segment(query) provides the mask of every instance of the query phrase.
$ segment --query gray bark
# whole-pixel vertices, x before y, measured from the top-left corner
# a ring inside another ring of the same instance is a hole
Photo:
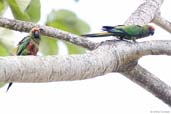
[[[0,82],[42,82],[61,81],[80,80],[94,77],[103,75],[107,73],[114,72],[124,72],[128,70],[126,66],[130,64],[130,62],[137,60],[141,57],[145,55],[158,55],[162,54],[171,55],[171,41],[154,41],[137,43],[133,43],[122,41],[109,41],[101,44],[101,46],[93,51],[91,51],[85,54],[80,55],[64,56],[27,56],[16,56],[0,57],[0,66],[1,64],[0,73]],[[129,66],[129,72],[132,67]],[[136,66],[136,61],[135,64]]]

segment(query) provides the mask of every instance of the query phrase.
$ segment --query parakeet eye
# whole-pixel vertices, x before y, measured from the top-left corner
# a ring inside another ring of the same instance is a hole
[[[45,30],[41,28],[39,30],[42,32]]]
[[[154,27],[150,26],[149,29],[149,34],[152,35],[154,34]]]
[[[153,35],[155,30],[153,26],[149,26],[148,31],[149,29],[149,34],[152,35]]]
[[[155,30],[153,26],[150,26],[149,29],[150,31],[154,31]]]

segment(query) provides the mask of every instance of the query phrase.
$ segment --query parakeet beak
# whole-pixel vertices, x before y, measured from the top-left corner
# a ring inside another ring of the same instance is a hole
[[[154,31],[151,31],[150,34],[153,35],[154,35]]]
[[[39,31],[34,31],[34,33],[33,33],[35,38],[40,38],[40,36]]]

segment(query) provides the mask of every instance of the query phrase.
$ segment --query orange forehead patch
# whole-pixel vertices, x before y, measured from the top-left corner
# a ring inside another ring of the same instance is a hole
[[[32,28],[31,32],[32,31],[33,32],[38,31],[39,33],[40,29],[41,28],[36,27]]]

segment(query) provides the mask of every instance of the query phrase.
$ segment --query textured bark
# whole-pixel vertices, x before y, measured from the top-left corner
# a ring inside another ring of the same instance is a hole
[[[167,84],[163,82],[151,73],[142,67],[138,64],[134,64],[138,62],[137,61],[133,61],[129,63],[126,65],[122,66],[123,70],[122,70],[121,74],[125,75],[125,76],[139,85],[153,94],[164,102],[170,106],[171,106],[171,88]],[[158,17],[157,17],[160,7],[164,0],[146,0],[146,2],[145,2],[139,6],[137,10],[131,15],[125,23],[126,24],[135,24],[142,25],[147,24],[153,21],[158,23],[158,25],[162,25],[163,24],[164,20]],[[145,49],[146,47],[144,44],[143,48]],[[160,47],[163,46],[159,44],[158,46]],[[171,49],[165,48],[169,51]],[[167,42],[164,43],[166,43],[165,47],[167,44]],[[147,51],[146,51],[147,53],[149,52]],[[156,51],[155,48],[154,50]],[[158,48],[157,50],[159,51]],[[157,18],[157,22],[156,20]],[[162,20],[163,22],[161,22]],[[144,49],[143,51],[145,51]],[[166,21],[165,22],[166,24]],[[165,28],[166,30],[166,27]],[[168,31],[168,28],[167,29]]]
[[[162,54],[171,55],[171,41],[151,41],[138,43],[134,43],[122,41],[109,41],[101,44],[101,46],[93,51],[91,51],[85,54],[80,55],[64,56],[49,56],[45,57],[41,56],[19,56],[0,57],[0,82],[46,82],[57,81],[80,80],[84,79],[91,78],[102,75],[112,72],[124,72],[128,70],[126,67],[125,66],[134,61],[145,55],[158,55]],[[142,74],[146,73],[140,71]],[[130,73],[133,72],[129,69]],[[124,74],[129,74],[128,72]],[[130,78],[133,79],[135,78]]]
[[[164,0],[145,0],[145,2],[144,2],[138,7],[136,11],[132,13],[132,14],[125,23],[128,24],[132,24],[143,25],[148,23],[151,22],[155,15],[158,11]]]
[[[171,33],[171,22],[170,22],[162,17],[159,12],[158,14],[157,12],[157,14],[153,20],[154,23],[156,24],[170,33]]]
[[[18,57],[14,56],[6,57],[1,57],[0,60],[1,69],[0,70],[0,82],[44,82],[70,80],[78,80],[83,79],[90,78],[108,73],[113,71],[113,69],[117,69],[117,58],[115,57],[116,53],[111,51],[111,46],[106,45],[86,54],[79,55],[65,56],[57,56],[37,57],[33,56],[21,57],[23,56]]]
[[[134,70],[129,71],[131,72],[126,72],[120,73],[127,76],[128,78],[137,83],[144,88],[149,91],[154,95],[160,99],[161,99],[167,104],[171,106],[171,87],[168,86],[158,78],[154,76],[154,75],[150,73],[145,69],[143,68],[139,65],[138,65],[134,67]]]

